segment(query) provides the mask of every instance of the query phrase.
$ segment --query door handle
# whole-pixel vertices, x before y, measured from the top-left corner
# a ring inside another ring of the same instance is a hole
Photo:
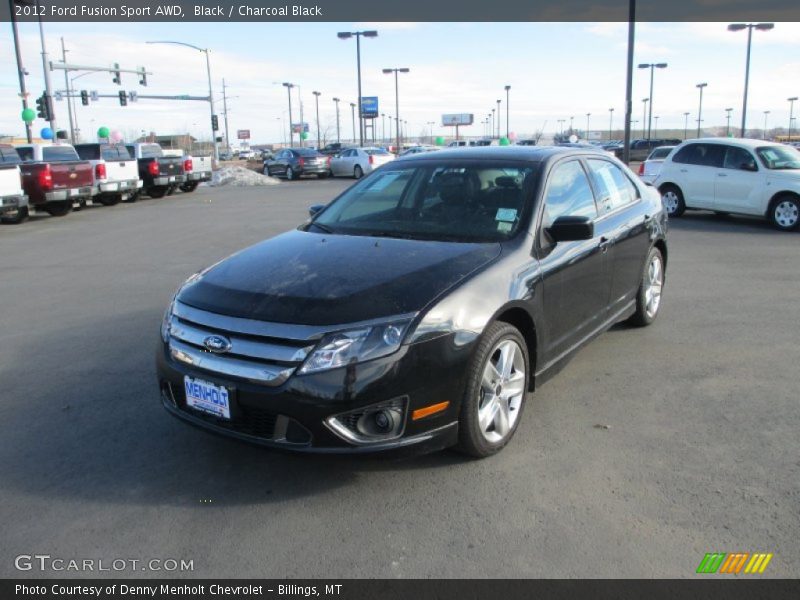
[[[680,172],[685,173],[689,171],[686,169],[680,169]]]
[[[599,247],[602,253],[606,253],[612,241],[604,236],[603,235],[600,239]]]
[[[718,177],[726,177],[729,176],[725,173],[718,173]]]

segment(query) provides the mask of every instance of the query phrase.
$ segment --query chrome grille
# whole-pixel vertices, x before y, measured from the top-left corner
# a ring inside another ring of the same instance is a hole
[[[176,302],[169,326],[169,346],[171,355],[174,359],[204,370],[271,386],[278,386],[287,380],[302,363],[314,347],[321,334],[318,330],[305,326],[263,322],[220,315],[204,311]],[[214,335],[225,337],[231,344],[225,353],[215,353],[205,348],[204,341]]]

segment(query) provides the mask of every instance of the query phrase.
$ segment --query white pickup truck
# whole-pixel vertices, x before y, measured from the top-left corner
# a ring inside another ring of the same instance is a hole
[[[184,161],[184,169],[186,177],[186,181],[179,186],[182,191],[188,193],[193,192],[201,182],[211,181],[212,177],[212,158],[207,156],[193,156],[180,149],[166,149],[163,151],[165,156],[181,157]]]
[[[132,202],[137,199],[143,183],[139,176],[138,161],[130,155],[125,145],[118,144],[83,143],[74,146],[81,159],[89,161],[92,165],[93,181],[92,200],[109,207],[122,201]]]
[[[23,193],[20,166],[21,160],[13,145],[0,144],[0,222],[16,224],[24,221],[28,215],[28,197]]]

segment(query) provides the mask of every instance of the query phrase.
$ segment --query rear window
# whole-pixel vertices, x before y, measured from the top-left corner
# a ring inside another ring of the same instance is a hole
[[[0,164],[19,164],[21,161],[20,157],[15,148],[11,146],[2,146],[0,149]]]
[[[100,146],[96,144],[90,145],[80,145],[75,147],[76,150],[80,158],[84,160],[96,160],[100,158]]]
[[[669,147],[670,148],[657,148],[653,151],[649,157],[649,159],[662,159],[666,158],[673,148]]]
[[[306,157],[314,157],[319,155],[318,151],[311,149],[297,149],[293,151],[296,155]]]
[[[43,160],[46,162],[58,162],[79,160],[79,156],[73,147],[69,146],[52,146],[43,148]]]
[[[102,157],[106,160],[130,160],[132,157],[127,148],[122,145],[116,145],[112,146],[102,146]]]
[[[33,148],[29,147],[17,147],[16,150],[18,155],[23,162],[29,162],[34,161]]]
[[[141,158],[157,158],[163,156],[162,148],[156,144],[145,144],[140,147],[141,149]],[[131,153],[134,154],[133,147],[131,147]]]

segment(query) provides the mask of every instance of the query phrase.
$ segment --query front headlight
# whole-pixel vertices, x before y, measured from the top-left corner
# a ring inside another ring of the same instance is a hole
[[[308,357],[298,373],[305,374],[331,369],[378,358],[392,354],[398,350],[406,333],[410,320],[405,320],[380,325],[333,333],[325,336],[313,352]]]
[[[200,279],[202,276],[208,269],[192,275],[185,281],[181,284],[175,293],[162,319],[161,330],[161,337],[164,343],[169,342],[169,333],[172,315],[177,297],[184,288]]]

